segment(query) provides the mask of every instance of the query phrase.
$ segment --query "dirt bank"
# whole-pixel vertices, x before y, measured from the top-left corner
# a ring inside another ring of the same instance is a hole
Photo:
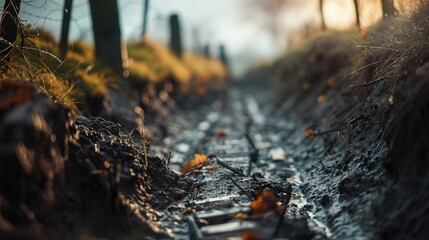
[[[164,160],[150,154],[150,148],[144,150],[141,143],[136,143],[131,136],[123,133],[120,125],[97,118],[80,117],[73,119],[69,117],[67,108],[57,103],[51,102],[45,95],[38,93],[34,87],[28,84],[20,84],[9,82],[1,82],[0,96],[9,100],[2,104],[0,111],[0,146],[1,165],[0,184],[1,188],[0,221],[1,237],[8,239],[21,236],[49,236],[55,239],[66,234],[70,236],[79,236],[86,232],[97,236],[110,237],[143,233],[147,236],[167,236],[171,234],[157,221],[164,215],[158,210],[183,197],[190,184],[168,169]]]
[[[291,153],[299,160],[305,183],[300,187],[312,204],[319,218],[327,224],[338,239],[347,239],[353,237],[384,239],[423,239],[429,235],[427,214],[429,197],[427,174],[429,170],[426,135],[429,121],[428,108],[428,67],[429,53],[426,47],[426,40],[429,35],[429,28],[425,21],[429,8],[425,7],[409,19],[387,20],[369,29],[368,34],[362,35],[355,33],[333,33],[320,37],[301,49],[292,52],[274,66],[274,70],[278,72],[277,88],[281,89],[278,104],[274,110],[278,115],[301,123],[301,127],[291,135],[303,139],[300,143],[309,153],[304,155]]]

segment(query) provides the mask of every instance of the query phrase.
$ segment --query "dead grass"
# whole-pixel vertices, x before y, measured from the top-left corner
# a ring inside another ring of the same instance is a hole
[[[178,58],[164,45],[148,38],[145,42],[131,43],[127,45],[130,58],[129,70],[130,74],[130,80],[118,81],[119,77],[114,75],[109,69],[95,62],[93,46],[82,41],[75,41],[70,44],[70,50],[64,60],[59,58],[58,42],[52,34],[41,29],[32,29],[24,27],[22,37],[16,41],[23,45],[14,49],[7,71],[1,74],[0,78],[5,79],[30,82],[36,85],[54,101],[59,101],[77,110],[75,102],[84,102],[88,96],[99,97],[106,96],[111,89],[116,89],[120,86],[127,90],[130,85],[142,86],[148,83],[158,84],[168,79],[172,79],[178,82],[181,89],[190,89],[192,85],[210,82],[215,82],[226,78],[227,74],[226,70],[222,63],[215,59],[209,59],[188,53],[182,58]]]
[[[136,78],[153,82],[159,82],[171,76],[179,82],[179,83],[184,84],[188,83],[191,78],[191,72],[167,47],[156,41],[146,38],[144,44],[140,42],[136,43],[131,43],[127,46],[130,59],[131,59],[130,66],[130,75]]]

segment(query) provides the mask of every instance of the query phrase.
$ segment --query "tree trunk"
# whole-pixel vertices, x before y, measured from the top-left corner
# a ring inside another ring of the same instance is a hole
[[[61,60],[62,59],[66,57],[68,49],[68,39],[69,35],[70,23],[72,11],[72,6],[73,0],[65,0],[64,5],[63,12],[63,16],[61,32],[60,43],[59,47]]]
[[[361,28],[360,19],[359,3],[358,0],[354,0],[355,11],[356,17],[356,24],[359,29]]]
[[[95,54],[97,61],[98,61],[109,67],[116,73],[125,77],[126,58],[127,54],[126,49],[122,44],[121,39],[121,33],[119,23],[119,16],[117,2],[116,0],[89,0],[92,20],[95,48]]]
[[[19,20],[18,15],[20,10],[21,0],[6,0],[4,6],[3,11],[0,22],[0,37],[5,40],[0,41],[0,55],[1,61],[4,65],[2,68],[7,65],[3,63],[8,63],[10,60],[10,55],[13,48],[10,44],[14,44],[17,39],[17,36],[19,24]]]
[[[142,32],[142,35],[143,41],[145,36],[146,35],[147,29],[147,19],[149,7],[149,0],[144,0],[143,18]]]
[[[174,14],[170,16],[170,23],[171,35],[170,46],[172,51],[177,57],[181,57],[182,53],[182,47],[181,36],[180,27],[179,16],[176,14]]]
[[[396,10],[394,6],[394,0],[381,0],[382,4],[383,18],[391,17],[395,15],[396,11]]]
[[[326,30],[327,29],[324,15],[323,8],[323,0],[319,0],[319,8],[321,19],[321,24],[322,30]]]

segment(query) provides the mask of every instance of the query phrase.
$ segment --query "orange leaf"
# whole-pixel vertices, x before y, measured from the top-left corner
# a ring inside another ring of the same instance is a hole
[[[304,91],[308,91],[309,90],[311,86],[310,83],[306,82],[304,84],[303,82],[302,88]]]
[[[189,215],[189,214],[194,212],[194,210],[189,208],[185,209],[180,212],[180,214],[185,215]]]
[[[304,133],[304,137],[307,139],[310,139],[314,137],[315,133],[314,129],[310,128],[307,128]]]
[[[111,165],[110,164],[108,161],[104,161],[103,164],[103,165],[106,169],[110,168]]]
[[[255,232],[247,230],[245,231],[243,231],[242,236],[242,240],[260,240],[260,239],[259,235]]]
[[[108,171],[103,169],[97,169],[99,170],[95,170],[88,173],[89,176],[104,175],[108,176],[106,175],[108,175]]]
[[[211,172],[214,171],[216,171],[219,167],[219,165],[214,165],[207,168],[207,170]]]
[[[338,79],[334,76],[328,79],[328,86],[332,87],[336,84],[337,80]]]
[[[216,132],[216,136],[221,137],[226,137],[228,134],[223,130],[217,130]]]
[[[203,96],[207,94],[208,92],[207,88],[204,86],[200,86],[202,85],[198,86],[196,89],[196,92],[198,96]]]
[[[326,100],[326,96],[324,95],[319,95],[317,98],[317,103],[320,104],[324,103]]]
[[[181,165],[180,167],[180,171],[185,174],[190,172],[208,163],[210,159],[209,158],[207,155],[203,154],[196,154],[198,153],[194,154],[194,159],[191,160],[186,163]]]
[[[249,218],[250,217],[246,214],[244,213],[237,213],[233,215],[233,218],[237,219],[241,219],[244,220]]]
[[[262,193],[257,193],[257,198],[250,205],[251,210],[252,208],[252,213],[257,214],[264,213],[272,211],[276,211],[279,210],[279,206],[277,204],[277,197],[273,191],[269,190]]]

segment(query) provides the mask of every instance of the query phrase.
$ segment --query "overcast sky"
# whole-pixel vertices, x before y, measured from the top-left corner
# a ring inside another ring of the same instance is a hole
[[[249,14],[248,0],[150,0],[150,7],[148,32],[149,36],[164,43],[168,43],[168,16],[173,13],[180,13],[184,44],[187,50],[192,50],[194,46],[192,35],[193,29],[198,29],[201,42],[205,44],[210,44],[213,53],[217,54],[218,45],[222,43],[226,45],[228,52],[237,67],[243,68],[254,62],[278,56],[283,52],[273,42],[268,31],[263,26],[257,17],[259,14]],[[58,37],[60,30],[60,22],[62,18],[62,10],[63,0],[23,0],[20,17],[30,24],[40,26],[52,32]],[[281,37],[285,40],[280,44],[283,48],[288,47],[286,43],[291,34],[305,24],[319,24],[320,18],[317,11],[319,0],[294,0],[298,3],[286,9],[281,17],[282,29]],[[121,20],[122,36],[124,40],[137,40],[141,31],[143,4],[144,0],[118,0]],[[329,27],[346,28],[354,23],[353,0],[325,0],[325,13]],[[87,0],[74,0],[72,14],[73,22],[71,28],[71,37],[75,39],[82,38],[92,42],[91,23]],[[0,5],[3,6],[5,0],[0,0]],[[366,15],[372,15],[371,11]]]

